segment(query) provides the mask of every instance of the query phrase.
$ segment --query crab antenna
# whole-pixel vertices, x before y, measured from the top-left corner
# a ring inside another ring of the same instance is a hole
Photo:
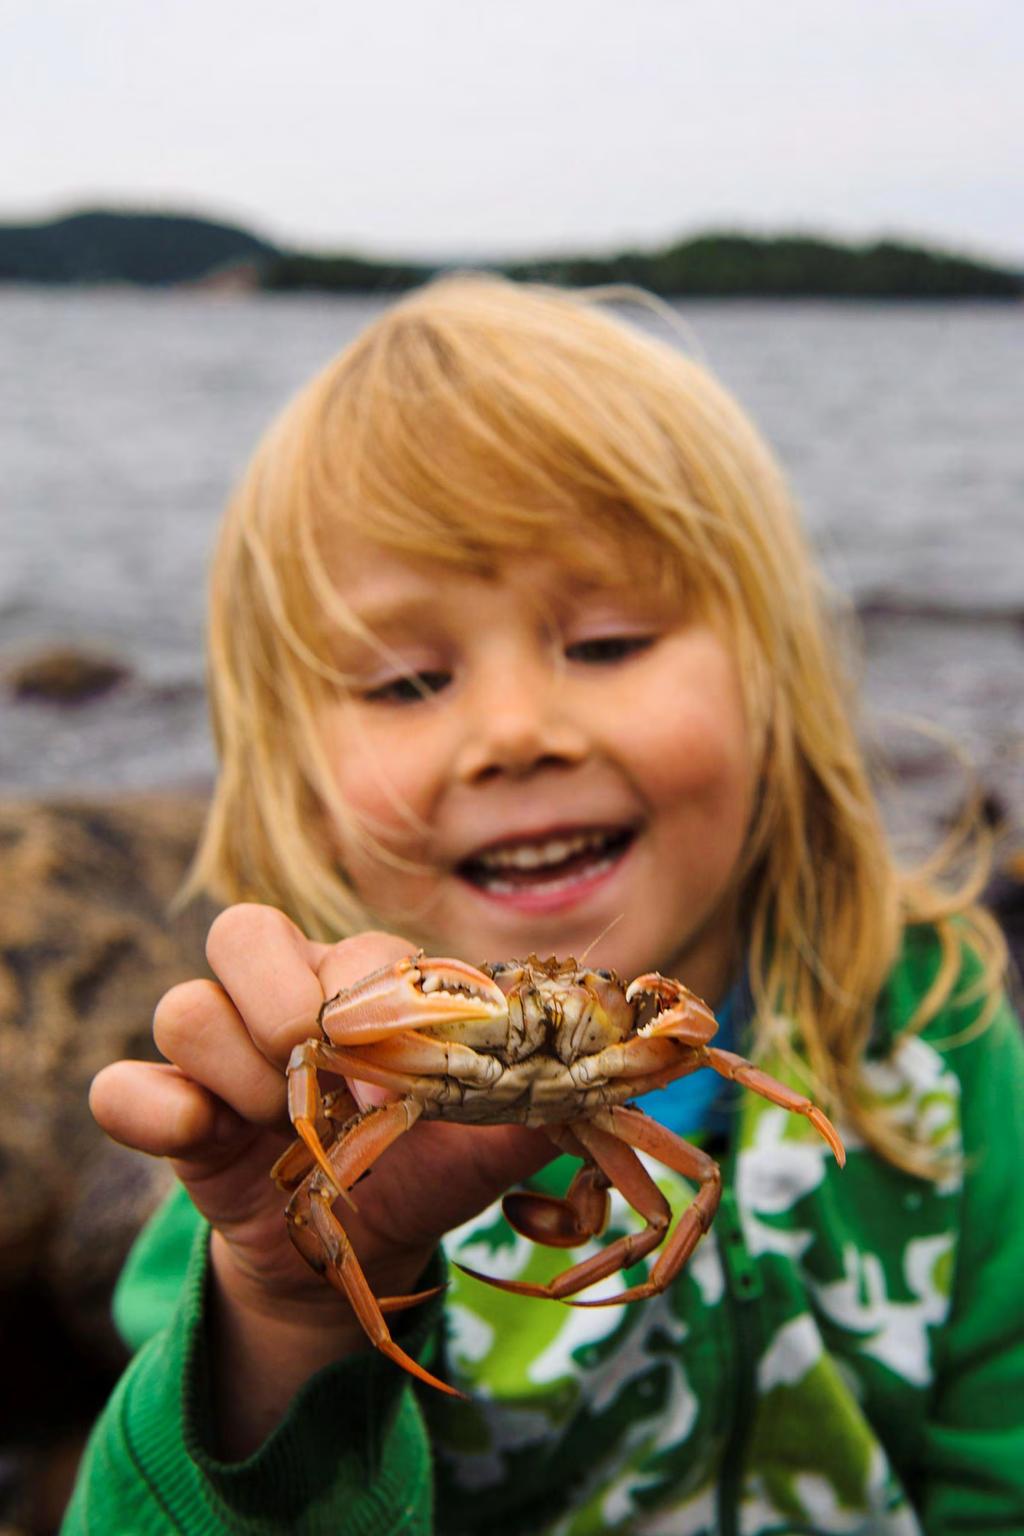
[[[605,927],[588,945],[578,958],[581,965],[594,948],[599,944],[624,916],[624,912],[620,912],[617,916],[612,919]]]

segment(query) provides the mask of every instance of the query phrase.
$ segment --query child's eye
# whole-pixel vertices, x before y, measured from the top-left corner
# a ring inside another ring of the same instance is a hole
[[[566,655],[569,660],[592,664],[613,664],[646,650],[654,643],[654,635],[615,635],[591,638],[574,643],[566,647]]]
[[[424,671],[403,674],[366,691],[363,695],[365,701],[401,704],[419,702],[442,691],[451,681],[451,674],[443,671]]]

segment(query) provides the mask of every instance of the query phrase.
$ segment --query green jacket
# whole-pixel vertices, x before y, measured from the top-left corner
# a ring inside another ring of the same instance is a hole
[[[466,1403],[412,1387],[407,1376],[376,1354],[326,1368],[307,1384],[267,1443],[245,1463],[222,1465],[210,1453],[203,1305],[207,1231],[182,1193],[171,1200],[142,1236],[122,1279],[116,1309],[125,1336],[141,1346],[95,1429],[64,1528],[65,1533],[347,1533],[426,1532],[585,1536],[589,1533],[879,1533],[883,1536],[1024,1533],[1024,1056],[1017,1019],[1005,1006],[987,1030],[971,1033],[973,1008],[950,1006],[924,1033],[887,1055],[935,971],[937,947],[928,933],[913,934],[881,1000],[869,1083],[911,1129],[954,1155],[956,1171],[936,1186],[895,1171],[848,1135],[849,1162],[842,1172],[807,1122],[745,1092],[725,1159],[725,1193],[719,1217],[684,1273],[666,1295],[626,1307],[575,1309],[500,1293],[451,1269],[448,1295],[404,1318],[403,1343],[472,1395]],[[447,1254],[487,1273],[544,1279],[582,1256],[536,1247],[515,1236],[496,1207],[447,1238]],[[693,1194],[676,1175],[649,1165],[677,1213]],[[605,1242],[636,1220],[618,1200]],[[546,1188],[565,1180],[567,1159],[544,1171]]]

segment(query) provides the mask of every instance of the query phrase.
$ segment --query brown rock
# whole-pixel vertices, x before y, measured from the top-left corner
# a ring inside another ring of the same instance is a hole
[[[64,704],[83,703],[106,693],[128,679],[133,674],[128,666],[112,658],[72,647],[53,646],[8,665],[5,671],[5,679],[15,698],[23,700],[40,700]]]
[[[4,1362],[0,1377],[0,1457],[24,1483],[18,1498],[30,1498],[49,1445],[77,1443],[125,1360],[109,1316],[112,1288],[137,1230],[172,1184],[166,1165],[110,1144],[92,1120],[87,1103],[88,1086],[98,1069],[119,1057],[154,1058],[151,1025],[154,1004],[169,986],[192,975],[208,975],[203,948],[213,909],[200,903],[175,916],[168,910],[190,860],[202,822],[203,800],[183,794],[106,801],[0,802],[0,1069],[5,1113],[0,1118],[0,1323]],[[56,1402],[51,1385],[56,1374],[62,1383]]]
[[[92,1078],[103,1065],[121,1057],[155,1058],[150,1030],[154,1005],[166,988],[189,975],[207,974],[203,940],[213,911],[194,907],[174,917],[168,911],[194,849],[203,814],[202,800],[181,795],[109,801],[0,802],[0,1068],[6,1111],[0,1126],[0,1284],[45,1264],[48,1248],[73,1207],[91,1161],[106,1154],[106,1141],[88,1114],[87,1091]]]

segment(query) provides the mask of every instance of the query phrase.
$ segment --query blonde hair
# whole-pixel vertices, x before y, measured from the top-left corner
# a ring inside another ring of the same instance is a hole
[[[316,728],[325,689],[341,682],[331,660],[330,628],[356,625],[325,572],[324,550],[351,529],[395,551],[477,571],[542,544],[581,564],[589,555],[578,534],[584,517],[597,545],[610,539],[652,579],[676,581],[717,617],[736,648],[761,761],[760,793],[742,869],[741,907],[757,1016],[794,1019],[815,1086],[886,1158],[914,1172],[935,1173],[929,1149],[908,1143],[860,1093],[858,1076],[876,1001],[909,924],[936,923],[943,962],[911,1026],[925,1025],[957,991],[965,933],[985,961],[978,991],[992,999],[1005,956],[995,923],[975,906],[981,865],[947,890],[939,878],[952,850],[912,877],[898,870],[876,808],[821,587],[780,469],[740,407],[705,370],[670,346],[639,333],[584,296],[470,275],[439,280],[395,304],[302,391],[267,434],[229,508],[214,564],[210,605],[209,684],[221,770],[190,883],[228,901],[255,899],[281,906],[312,936],[338,938],[371,920],[332,855],[324,818],[343,824],[347,837],[374,840],[338,797]]]

